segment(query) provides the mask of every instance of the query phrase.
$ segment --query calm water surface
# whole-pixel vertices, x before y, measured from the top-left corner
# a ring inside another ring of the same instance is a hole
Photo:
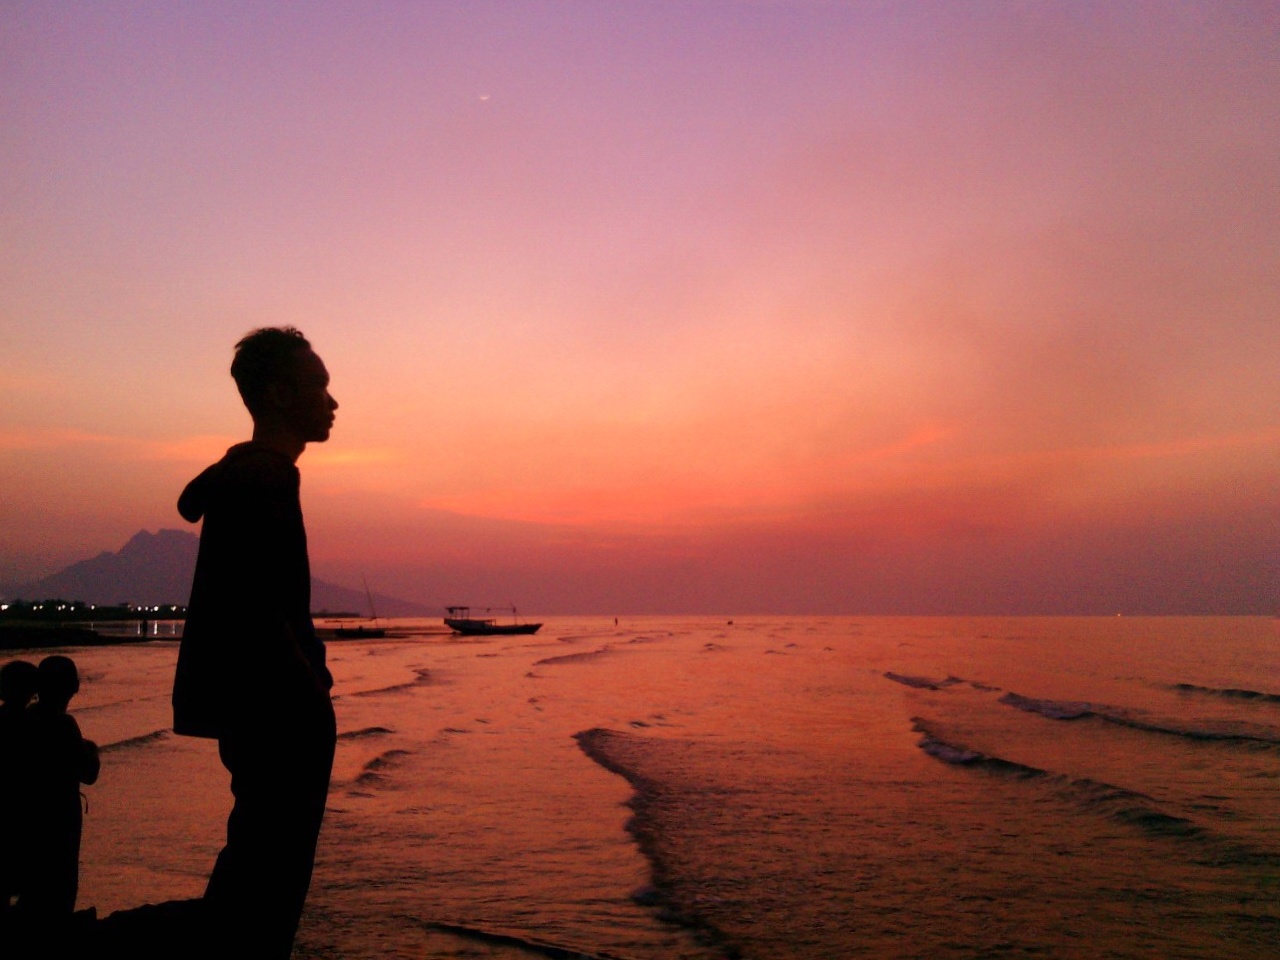
[[[632,958],[1052,957],[1275,958],[1280,942],[1280,630],[1263,618],[737,618],[630,618],[551,618],[537,636],[464,641],[442,636],[332,642],[341,743],[312,892],[295,957],[373,958],[574,956]],[[100,913],[199,894],[220,844],[230,794],[213,743],[172,736],[168,703],[174,643],[73,650],[86,679],[74,711],[86,735],[106,746],[100,783],[89,788],[80,900]]]

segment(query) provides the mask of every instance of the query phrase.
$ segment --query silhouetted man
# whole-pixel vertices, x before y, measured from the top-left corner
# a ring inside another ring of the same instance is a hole
[[[300,331],[289,327],[258,329],[238,342],[230,371],[253,420],[252,440],[237,445],[187,485],[178,502],[180,514],[192,523],[203,518],[200,547],[173,689],[174,729],[179,734],[217,738],[222,761],[230,773],[234,805],[228,821],[226,844],[218,858],[205,893],[216,954],[236,958],[288,958],[311,877],[317,838],[324,812],[336,738],[325,650],[310,619],[310,574],[296,463],[307,443],[327,441],[338,405],[328,391],[329,374]]]

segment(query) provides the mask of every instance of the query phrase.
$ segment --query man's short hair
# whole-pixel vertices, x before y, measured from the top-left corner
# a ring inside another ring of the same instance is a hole
[[[258,328],[241,339],[236,345],[230,372],[236,383],[240,395],[251,414],[258,415],[270,385],[287,382],[292,375],[294,361],[299,352],[310,349],[311,345],[301,332],[292,326]]]
[[[0,699],[8,703],[16,703],[18,707],[22,707],[36,694],[38,669],[35,664],[24,660],[13,660],[0,667]]]
[[[61,655],[53,655],[44,658],[39,664],[37,672],[37,689],[42,701],[69,699],[77,693],[80,687],[77,667],[72,659]]]

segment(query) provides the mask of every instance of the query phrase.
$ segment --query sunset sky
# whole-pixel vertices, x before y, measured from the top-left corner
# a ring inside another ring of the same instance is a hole
[[[429,604],[515,602],[532,613],[1280,613],[1280,7],[1273,3],[975,2],[459,2],[5,3],[0,20],[0,583],[21,583],[125,542],[137,529],[186,528],[174,506],[183,483],[251,429],[227,371],[234,341],[254,326],[296,324],[327,362],[340,408],[332,440],[299,461],[315,574]]]

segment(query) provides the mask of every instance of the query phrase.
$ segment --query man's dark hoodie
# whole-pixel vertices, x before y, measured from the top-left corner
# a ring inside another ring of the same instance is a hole
[[[306,539],[299,497],[300,472],[288,457],[257,442],[239,443],[187,485],[178,502],[179,513],[191,523],[203,519],[200,545],[173,690],[174,732],[209,738],[262,727],[292,727],[328,710],[328,690],[332,686],[323,644],[316,636],[310,614],[310,575]]]

